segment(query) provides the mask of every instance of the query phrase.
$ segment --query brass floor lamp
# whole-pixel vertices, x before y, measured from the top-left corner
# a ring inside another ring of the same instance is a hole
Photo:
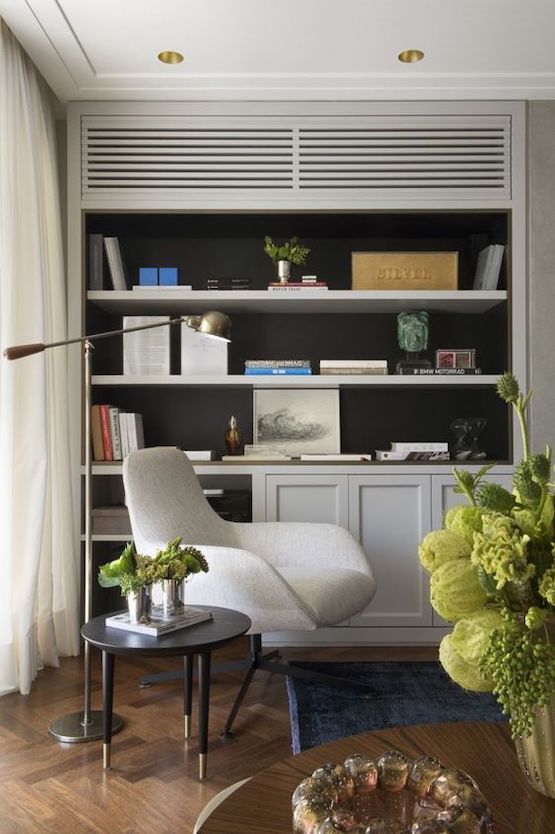
[[[226,314],[216,311],[209,311],[200,316],[180,316],[151,324],[99,333],[51,343],[35,343],[9,347],[4,350],[4,356],[10,360],[16,360],[51,348],[78,343],[83,343],[85,403],[85,538],[84,561],[84,596],[85,602],[84,621],[88,622],[91,617],[92,601],[92,460],[91,423],[92,353],[95,341],[136,331],[184,323],[199,333],[230,342],[231,322]],[[53,721],[48,732],[58,741],[75,743],[102,739],[102,711],[91,711],[91,678],[90,645],[85,641],[84,648],[84,707],[82,711],[65,715]],[[122,725],[121,717],[113,714],[112,733],[118,732]]]

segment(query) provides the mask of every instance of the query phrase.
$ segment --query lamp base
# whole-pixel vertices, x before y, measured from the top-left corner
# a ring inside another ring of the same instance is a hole
[[[91,711],[89,715],[89,722],[84,726],[83,721],[84,713],[82,711],[66,715],[53,721],[49,728],[49,734],[53,736],[57,741],[68,743],[79,743],[103,739],[103,715],[102,711]],[[112,716],[112,734],[119,732],[123,725],[123,721],[115,712]]]

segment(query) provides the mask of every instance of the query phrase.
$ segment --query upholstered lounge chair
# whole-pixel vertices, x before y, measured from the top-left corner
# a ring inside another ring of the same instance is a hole
[[[341,527],[330,524],[270,522],[266,523],[238,523],[225,521],[214,511],[205,497],[195,472],[185,453],[175,449],[147,448],[130,454],[123,463],[123,479],[134,539],[138,552],[149,555],[179,534],[184,542],[201,548],[209,563],[209,573],[195,575],[187,586],[187,601],[191,604],[205,604],[232,608],[246,613],[253,623],[250,633],[251,653],[247,675],[226,724],[224,733],[229,734],[236,714],[256,669],[262,669],[287,675],[325,679],[326,675],[318,675],[296,666],[291,667],[271,659],[277,651],[263,656],[261,634],[280,631],[308,631],[341,623],[365,608],[375,593],[376,585],[365,553],[350,533]]]

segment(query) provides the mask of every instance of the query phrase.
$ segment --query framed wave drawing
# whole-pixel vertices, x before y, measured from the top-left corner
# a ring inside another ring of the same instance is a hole
[[[336,454],[340,452],[340,426],[339,389],[255,389],[253,396],[253,443],[278,448],[292,457],[297,457],[303,454]]]

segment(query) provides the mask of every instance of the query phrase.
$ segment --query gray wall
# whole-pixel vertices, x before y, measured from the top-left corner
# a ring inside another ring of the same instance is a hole
[[[536,101],[529,104],[528,156],[529,162],[529,266],[530,359],[531,387],[534,392],[531,409],[532,445],[538,452],[546,441],[555,449],[555,101]]]

